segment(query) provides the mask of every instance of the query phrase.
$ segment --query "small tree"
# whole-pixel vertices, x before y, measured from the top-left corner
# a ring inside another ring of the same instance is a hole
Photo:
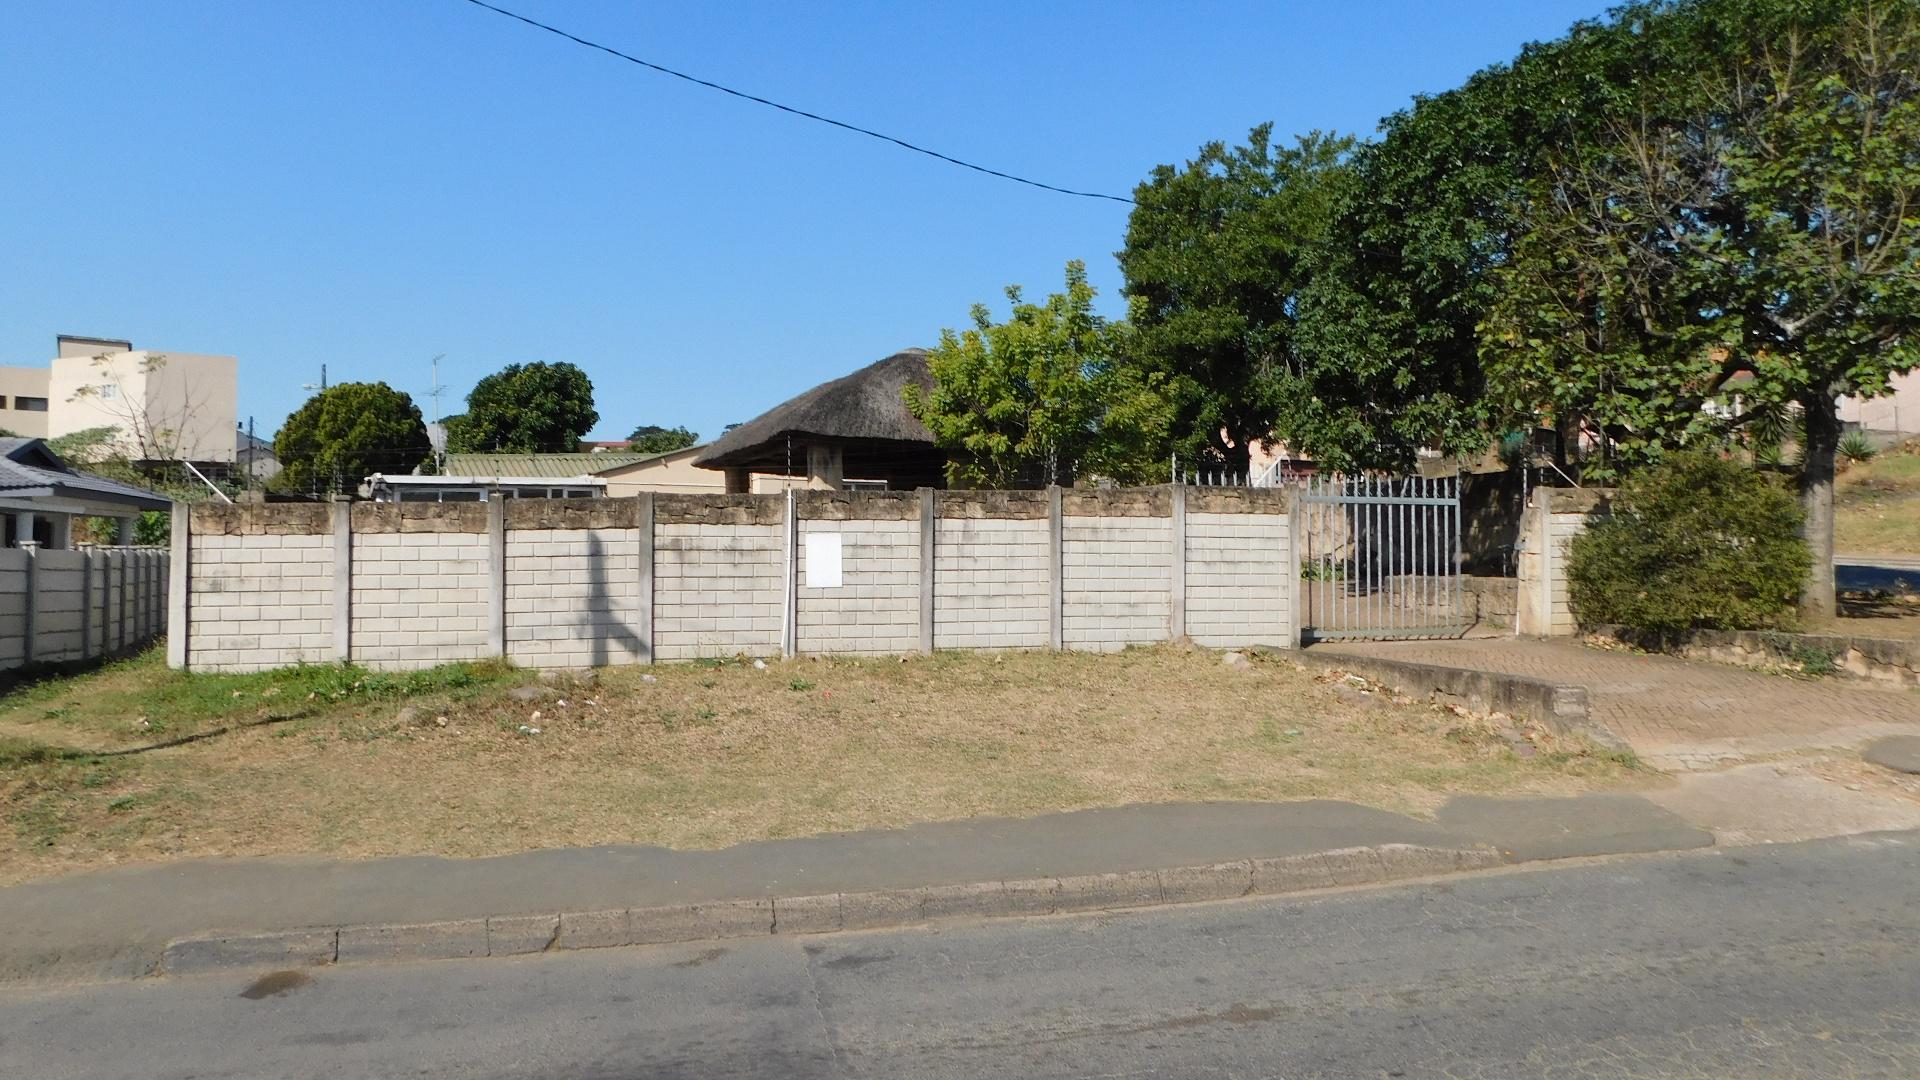
[[[972,486],[1009,487],[1070,481],[1084,467],[1124,468],[1125,452],[1102,451],[1103,438],[1111,434],[1116,447],[1127,443],[1121,431],[1152,411],[1138,405],[1142,383],[1116,372],[1119,332],[1091,310],[1095,291],[1088,282],[1083,262],[1073,261],[1066,268],[1066,292],[1051,294],[1043,304],[1026,303],[1018,285],[1005,290],[1012,306],[1010,319],[996,324],[985,304],[972,307],[973,327],[959,332],[947,329],[928,360],[935,384],[929,391],[910,384],[904,392],[908,408],[929,428],[938,444],[953,451],[948,468],[950,482]]]
[[[697,444],[699,435],[684,427],[667,428],[655,425],[643,425],[636,428],[629,437],[629,450],[638,453],[666,453],[687,448]]]
[[[1692,451],[1673,455],[1661,465],[1635,473],[1621,487],[1611,516],[1593,525],[1572,543],[1567,573],[1573,607],[1584,623],[1619,623],[1641,629],[1672,632],[1697,628],[1752,629],[1790,625],[1796,598],[1810,570],[1810,550],[1799,534],[1802,516],[1793,494],[1766,476],[1710,452]]]
[[[314,395],[284,423],[274,439],[274,453],[283,466],[273,485],[288,490],[318,493],[350,491],[373,472],[406,473],[418,466],[431,452],[422,413],[407,394],[382,383],[339,383]]]
[[[446,420],[448,450],[459,453],[546,453],[575,452],[581,438],[600,419],[594,407],[592,383],[586,374],[572,363],[513,364],[480,380],[467,398],[468,410],[464,415]]]

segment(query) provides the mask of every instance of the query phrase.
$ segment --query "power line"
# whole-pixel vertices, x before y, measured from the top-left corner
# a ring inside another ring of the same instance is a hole
[[[636,65],[741,99],[876,139],[966,169],[1063,195],[1110,201],[1131,205],[1135,202],[1129,197],[1070,189],[1026,178],[963,160],[896,137],[747,93],[649,61],[482,0],[466,0],[471,4],[591,49],[597,50]]]

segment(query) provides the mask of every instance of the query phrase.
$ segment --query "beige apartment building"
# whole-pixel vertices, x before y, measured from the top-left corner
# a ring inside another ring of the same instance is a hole
[[[121,450],[134,460],[177,459],[228,466],[236,460],[237,362],[234,357],[131,348],[131,341],[63,336],[57,338],[57,354],[46,367],[0,366],[0,428],[25,437],[53,438],[92,428],[115,427]]]

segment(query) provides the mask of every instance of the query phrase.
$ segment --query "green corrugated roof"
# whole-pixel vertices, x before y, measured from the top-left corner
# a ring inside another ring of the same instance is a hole
[[[524,478],[573,478],[645,461],[661,455],[644,453],[603,452],[599,453],[492,454],[472,454],[450,453],[445,457],[444,472],[448,476]]]

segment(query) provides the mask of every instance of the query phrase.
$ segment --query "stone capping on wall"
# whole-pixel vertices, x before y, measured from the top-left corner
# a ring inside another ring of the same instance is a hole
[[[467,503],[388,503],[359,502],[351,504],[350,519],[351,530],[358,534],[433,533],[462,533],[479,534],[487,531],[487,504],[475,502]],[[511,507],[516,500],[506,503]]]
[[[504,501],[504,527],[508,530],[554,530],[629,529],[641,527],[645,518],[645,506],[648,496],[641,497],[566,499],[513,499]]]
[[[943,490],[936,493],[936,515],[941,518],[1034,520],[1048,518],[1050,514],[1050,497],[1046,490]]]
[[[320,535],[332,532],[328,503],[266,503],[262,504],[200,504],[190,507],[191,533],[203,535]],[[509,530],[540,529],[636,528],[643,518],[642,497],[592,499],[513,499],[504,501],[505,526]],[[355,502],[350,509],[353,533],[486,533],[487,503],[387,503]],[[652,494],[656,524],[783,524],[786,516],[784,495]],[[797,516],[802,520],[915,520],[920,516],[919,492],[796,491]],[[1050,516],[1047,490],[942,490],[935,492],[936,515],[941,518],[1040,520]],[[1068,517],[1172,517],[1172,488],[1062,489],[1062,513]],[[1188,513],[1282,514],[1290,507],[1288,491],[1276,488],[1187,488],[1184,492]]]
[[[331,531],[329,504],[319,503],[286,503],[240,504],[202,503],[191,505],[188,515],[191,533],[202,535],[321,535]]]
[[[1547,490],[1550,512],[1556,514],[1582,513],[1604,515],[1610,512],[1613,499],[1617,492],[1608,488],[1588,488],[1582,489],[1552,488]]]
[[[1065,489],[1062,493],[1063,514],[1067,517],[1147,517],[1168,518],[1172,516],[1172,488],[1165,486],[1146,488],[1082,489]]]
[[[752,525],[781,525],[786,519],[786,499],[785,494],[766,494],[711,495],[705,494],[655,494],[655,520],[657,524]]]
[[[1291,489],[1287,487],[1255,488],[1246,487],[1189,487],[1185,492],[1188,514],[1286,514],[1292,503]]]
[[[796,491],[797,515],[801,520],[828,521],[863,520],[918,520],[920,516],[920,499],[917,491],[855,492],[833,491]]]

